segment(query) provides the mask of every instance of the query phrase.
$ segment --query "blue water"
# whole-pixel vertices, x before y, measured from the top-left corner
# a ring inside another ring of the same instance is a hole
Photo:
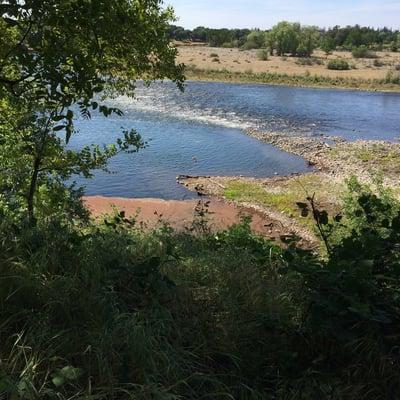
[[[138,84],[137,100],[121,97],[109,102],[124,111],[124,116],[105,118],[94,114],[91,120],[78,120],[76,126],[80,132],[72,138],[71,146],[78,148],[91,143],[109,144],[120,135],[121,127],[137,130],[148,143],[148,147],[137,154],[120,154],[110,162],[110,170],[114,173],[97,172],[93,180],[77,179],[78,183],[86,187],[86,194],[127,197],[156,197],[176,200],[195,196],[176,183],[176,176],[180,174],[199,175],[238,175],[259,177],[305,171],[309,169],[305,161],[247,136],[242,132],[250,128],[266,131],[277,131],[292,135],[339,135],[351,140],[360,138],[394,140],[400,135],[400,95],[396,94],[358,92],[354,91],[296,88],[262,85],[189,82],[183,94],[172,83],[157,83],[148,88]]]

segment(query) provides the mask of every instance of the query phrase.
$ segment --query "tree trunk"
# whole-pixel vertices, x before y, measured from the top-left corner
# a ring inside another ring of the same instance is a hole
[[[34,160],[32,176],[31,177],[30,186],[27,200],[28,210],[28,215],[30,224],[34,225],[36,221],[35,219],[34,210],[34,199],[36,191],[39,172],[41,162],[41,158],[37,156]]]

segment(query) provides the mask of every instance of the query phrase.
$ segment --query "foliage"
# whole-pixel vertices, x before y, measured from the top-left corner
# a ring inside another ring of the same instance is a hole
[[[150,81],[155,79],[170,78],[180,86],[183,80],[183,67],[175,64],[176,50],[169,45],[168,24],[173,17],[171,9],[161,9],[161,1],[152,0],[137,2],[125,1],[113,1],[105,3],[99,0],[93,2],[72,0],[54,1],[33,0],[25,2],[14,1],[1,1],[0,18],[0,92],[1,107],[6,107],[10,117],[16,109],[18,117],[1,132],[3,168],[9,186],[14,178],[15,187],[7,187],[7,191],[18,192],[19,200],[24,199],[30,220],[34,222],[34,209],[40,187],[44,185],[62,188],[62,181],[74,174],[89,176],[91,168],[104,168],[107,160],[120,151],[138,151],[144,144],[133,129],[125,130],[123,137],[114,145],[102,149],[97,146],[74,152],[65,148],[74,131],[74,120],[77,110],[83,118],[90,118],[92,112],[98,112],[106,117],[112,114],[122,115],[122,111],[104,104],[104,98],[121,94],[133,96],[136,79],[141,78]],[[65,133],[65,141],[61,141],[61,133]],[[15,173],[11,176],[7,175],[11,171]]]
[[[331,61],[330,59],[327,65],[327,68],[331,70],[349,70],[350,68],[349,64],[346,60],[342,59],[332,59]]]
[[[296,50],[296,55],[300,57],[310,57],[314,51],[318,46],[320,39],[320,34],[317,27],[302,27],[300,33],[299,38],[299,42],[298,46]]]
[[[400,84],[400,74],[399,72],[389,71],[388,72],[385,78],[385,82],[387,83],[396,84],[396,85]],[[398,71],[397,68],[396,71]]]
[[[358,46],[360,47],[356,47],[352,50],[352,54],[354,58],[377,58],[377,55],[369,50],[366,46]]]
[[[400,47],[400,34],[398,30],[383,28],[360,27],[359,25],[342,27],[337,26],[327,29],[319,28],[315,28],[315,31],[320,37],[316,44],[320,46],[322,50],[329,54],[334,50],[339,48],[351,51],[354,47],[358,47],[364,45],[376,51],[380,51],[384,49],[395,51]],[[245,45],[248,35],[252,32],[248,29],[213,29],[202,27],[198,27],[192,31],[172,25],[169,32],[171,39],[180,40],[211,43],[215,46],[229,45],[231,47],[236,47],[255,48],[255,41]],[[267,41],[271,46],[271,36],[265,31]],[[313,41],[313,47],[315,46]]]
[[[324,63],[324,61],[316,57],[302,57],[297,60],[296,59],[296,64],[304,66],[311,66],[315,64],[319,65],[323,65]]]
[[[283,21],[274,26],[268,34],[267,42],[268,42],[271,53],[273,53],[275,49],[277,54],[279,56],[281,56],[289,53],[295,55],[299,44],[300,24],[285,22],[287,21]]]
[[[267,35],[267,42],[272,54],[275,49],[278,56],[281,56],[287,54],[296,55],[300,57],[310,57],[319,43],[319,30],[315,27],[302,27],[299,23],[280,22],[272,28],[272,29]]]
[[[265,49],[261,49],[257,52],[257,56],[259,60],[264,61],[268,61],[269,57],[269,54],[267,50]]]
[[[342,216],[329,217],[327,213],[307,203],[298,203],[302,210],[313,215],[329,245],[328,259],[298,248],[292,238],[286,238],[287,246],[285,250],[251,233],[248,221],[220,233],[209,233],[204,223],[194,225],[199,234],[175,233],[166,224],[146,234],[121,212],[107,217],[103,221],[86,223],[49,214],[34,227],[24,227],[13,222],[13,213],[1,207],[0,276],[0,396],[33,399],[74,398],[163,399],[216,397],[242,399],[295,398],[347,398],[394,399],[399,389],[400,366],[398,362],[397,339],[399,328],[399,264],[400,206],[386,191],[378,195],[353,180]],[[207,207],[198,206],[200,221],[205,217]]]
[[[325,53],[327,55],[331,54],[336,48],[335,40],[331,36],[325,35],[321,40],[320,48],[321,46],[321,48]]]
[[[249,50],[250,49],[258,49],[264,47],[265,43],[265,32],[258,30],[254,30],[248,35],[245,43],[242,48]]]

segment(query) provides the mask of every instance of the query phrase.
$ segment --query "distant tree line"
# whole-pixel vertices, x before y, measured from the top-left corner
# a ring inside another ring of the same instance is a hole
[[[170,35],[171,39],[182,41],[204,42],[213,47],[233,47],[247,49],[265,48],[278,55],[291,54],[291,55],[309,57],[317,47],[322,48],[327,54],[336,49],[349,50],[363,46],[375,51],[386,49],[393,51],[400,51],[400,31],[386,28],[377,29],[369,27],[363,27],[359,25],[342,27],[336,26],[325,30],[315,26],[304,26],[300,24],[283,21],[274,26],[271,30],[264,31],[257,29],[212,29],[204,27],[198,27],[193,30],[189,30],[182,27],[170,25]]]
[[[200,26],[193,30],[189,30],[182,27],[171,25],[170,28],[170,33],[171,39],[182,41],[186,41],[205,42],[214,47],[220,47],[224,46],[229,47],[240,47],[244,45],[247,40],[247,36],[251,33],[251,29],[212,29]]]

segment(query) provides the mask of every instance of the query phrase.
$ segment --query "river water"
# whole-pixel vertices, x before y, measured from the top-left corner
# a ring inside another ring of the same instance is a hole
[[[125,113],[123,117],[114,116],[107,118],[94,114],[90,120],[78,120],[76,124],[78,132],[71,140],[71,146],[77,148],[93,143],[107,144],[112,142],[121,134],[121,128],[137,130],[148,143],[148,147],[135,154],[121,154],[111,160],[109,167],[112,173],[97,172],[92,180],[77,179],[77,183],[85,186],[87,195],[127,197],[153,197],[167,199],[191,199],[194,195],[176,183],[176,176],[180,174],[197,175],[237,175],[261,177],[309,170],[305,161],[245,135],[244,130],[251,128],[266,131],[284,132],[288,135],[339,135],[351,140],[360,139],[375,139],[396,140],[400,135],[400,94],[304,88],[250,84],[239,84],[204,82],[188,82],[183,94],[171,83],[156,83],[149,87],[138,84],[136,99],[121,97],[110,101],[110,105],[118,107]]]

